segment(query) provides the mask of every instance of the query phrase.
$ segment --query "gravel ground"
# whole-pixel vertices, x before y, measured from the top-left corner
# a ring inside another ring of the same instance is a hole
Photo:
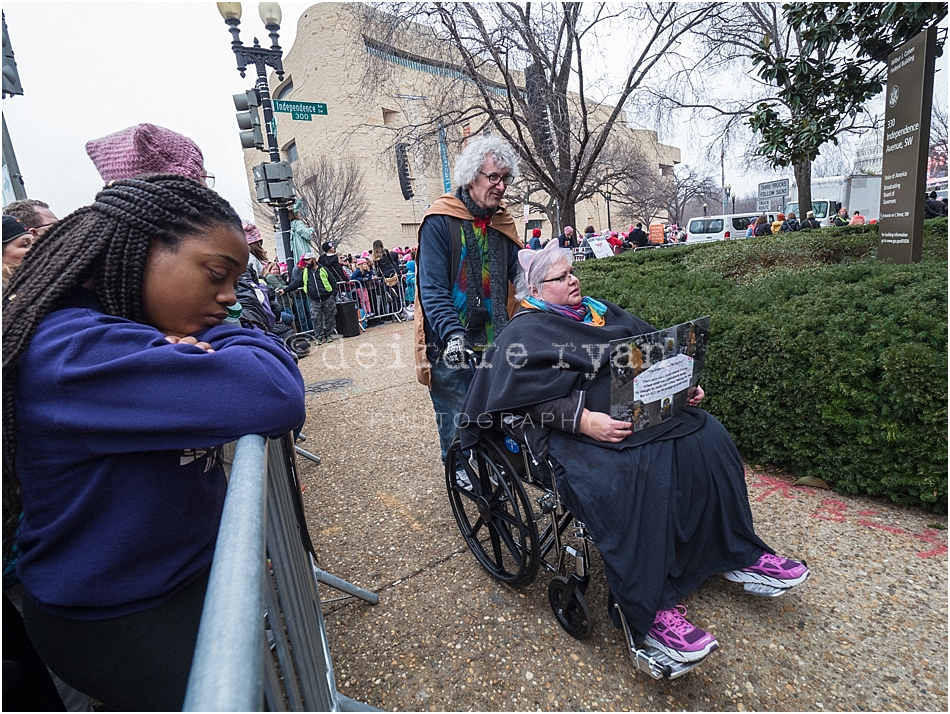
[[[587,596],[595,621],[593,636],[582,643],[568,636],[555,621],[547,600],[547,572],[520,590],[493,581],[470,553],[455,524],[445,490],[433,413],[426,389],[416,383],[412,363],[412,324],[400,323],[370,328],[365,334],[318,347],[299,364],[307,385],[329,380],[353,380],[349,387],[308,395],[307,448],[322,456],[322,466],[301,459],[307,516],[321,568],[380,594],[378,606],[351,599],[323,604],[339,691],[383,710],[544,711],[614,710],[809,711],[947,711],[948,617],[947,518],[864,497],[844,497],[827,490],[793,486],[793,476],[754,464],[747,465],[747,482],[758,532],[779,553],[806,560],[814,573],[809,582],[778,599],[752,597],[724,579],[711,579],[685,601],[692,621],[716,634],[721,647],[694,671],[675,681],[655,681],[633,668],[620,633],[608,620],[602,562],[596,552],[591,561],[592,581]],[[323,599],[337,598],[338,592],[321,586]]]

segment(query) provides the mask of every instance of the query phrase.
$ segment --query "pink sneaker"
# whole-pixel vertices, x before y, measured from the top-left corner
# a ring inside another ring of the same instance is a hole
[[[786,589],[804,582],[811,573],[805,564],[767,553],[763,554],[755,564],[747,568],[723,573],[726,579],[734,582],[763,584],[782,589]]]
[[[654,647],[678,662],[694,662],[702,659],[718,648],[718,643],[714,636],[691,624],[685,618],[688,609],[682,605],[677,605],[673,608],[657,611],[654,624],[645,638],[645,644]]]

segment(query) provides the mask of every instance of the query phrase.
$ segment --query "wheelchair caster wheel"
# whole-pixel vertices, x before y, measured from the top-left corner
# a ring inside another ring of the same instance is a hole
[[[296,334],[289,337],[285,340],[286,346],[300,359],[309,355],[312,349],[313,345],[310,338],[305,335]]]
[[[562,628],[570,635],[576,639],[581,640],[587,639],[593,632],[593,623],[590,611],[583,593],[579,587],[575,587],[568,600],[564,602],[565,596],[570,584],[569,578],[557,576],[550,581],[548,588],[549,601],[555,616]]]

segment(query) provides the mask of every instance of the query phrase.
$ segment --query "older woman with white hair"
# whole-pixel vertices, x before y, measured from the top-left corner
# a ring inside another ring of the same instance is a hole
[[[524,270],[523,301],[502,336],[486,353],[482,368],[477,370],[461,414],[460,448],[471,449],[480,438],[480,430],[499,423],[502,414],[519,413],[530,418],[526,440],[553,462],[561,495],[573,515],[584,522],[603,559],[609,590],[641,643],[656,648],[679,662],[697,662],[719,647],[715,637],[685,620],[686,608],[679,603],[711,575],[720,574],[757,594],[777,595],[804,581],[810,573],[805,564],[779,557],[755,534],[740,455],[724,427],[710,414],[698,408],[705,392],[695,386],[683,413],[658,425],[635,432],[631,423],[610,417],[610,342],[656,331],[651,325],[611,303],[583,296],[573,271],[571,252],[552,244],[541,251],[521,251],[518,258]]]
[[[416,331],[416,367],[419,381],[430,387],[430,396],[435,410],[443,460],[456,433],[457,416],[472,376],[465,363],[469,352],[483,352],[502,331],[515,307],[514,290],[509,288],[518,275],[519,232],[503,200],[504,193],[518,176],[518,156],[513,148],[498,136],[484,135],[470,139],[457,158],[454,170],[457,191],[438,198],[426,213],[419,231],[419,247],[416,260],[418,288],[414,316]]]

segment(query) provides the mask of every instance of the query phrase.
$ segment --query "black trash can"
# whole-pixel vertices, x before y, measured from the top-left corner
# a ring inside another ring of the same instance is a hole
[[[359,317],[358,307],[356,301],[346,300],[337,303],[336,326],[337,332],[343,337],[350,337],[359,336],[360,332]]]

